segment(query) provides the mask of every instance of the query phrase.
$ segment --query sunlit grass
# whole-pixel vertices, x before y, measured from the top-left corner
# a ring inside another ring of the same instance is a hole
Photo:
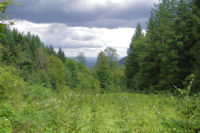
[[[25,90],[19,93],[18,96],[11,100],[7,104],[11,105],[13,113],[8,116],[14,132],[81,132],[85,133],[94,132],[103,132],[107,133],[111,132],[115,133],[128,132],[154,132],[170,132],[171,130],[169,125],[168,125],[170,121],[179,118],[174,107],[175,102],[175,98],[169,95],[157,94],[127,93],[123,92],[119,93],[105,93],[103,94],[87,92],[83,92],[67,90],[59,93],[43,88],[35,87]]]

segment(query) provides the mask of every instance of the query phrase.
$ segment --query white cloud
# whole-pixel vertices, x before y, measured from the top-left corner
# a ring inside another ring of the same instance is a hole
[[[17,28],[20,32],[24,32],[25,33],[30,32],[39,36],[46,46],[47,45],[51,44],[57,50],[60,46],[65,52],[66,56],[70,57],[74,57],[75,56],[80,52],[84,52],[85,56],[90,57],[96,57],[99,52],[107,47],[111,47],[116,48],[119,56],[122,57],[126,55],[127,47],[128,49],[133,34],[134,34],[135,29],[133,28],[117,28],[113,29],[101,28],[76,27],[71,27],[64,24],[58,23],[33,23],[28,21],[22,20],[16,20],[15,24],[13,27]]]

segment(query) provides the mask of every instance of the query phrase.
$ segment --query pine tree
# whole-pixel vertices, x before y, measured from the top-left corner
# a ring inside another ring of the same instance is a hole
[[[162,2],[155,7],[157,8],[153,10],[153,17],[152,15],[155,27],[154,25],[153,33],[150,29],[148,33],[147,32],[148,43],[152,46],[152,50],[150,52],[152,53],[154,60],[155,65],[154,70],[154,76],[152,84],[154,88],[161,89],[165,89],[169,87],[171,87],[175,84],[177,80],[177,76],[176,74],[178,71],[177,62],[178,64],[177,46],[175,40],[174,19],[177,17],[173,14],[175,14],[175,10],[176,2],[172,0],[162,0]],[[148,27],[151,29],[153,28]]]
[[[76,61],[71,59],[68,59],[65,63],[66,66],[69,71],[69,72],[65,74],[69,74],[67,75],[66,76],[66,81],[68,86],[72,88],[76,88],[79,84],[80,80],[79,82],[78,71],[78,65]]]
[[[49,54],[52,55],[56,55],[56,54],[52,46],[53,45],[50,45],[49,50]]]
[[[134,35],[133,36],[130,46],[128,50],[128,55],[126,59],[126,62],[125,67],[126,65],[125,73],[127,82],[127,86],[128,88],[131,87],[135,86],[133,84],[133,79],[136,74],[138,71],[138,66],[139,68],[137,58],[138,54],[137,56],[137,50],[136,45],[137,41],[142,41],[140,40],[144,37],[142,33],[142,29],[140,24],[138,24]]]
[[[59,50],[57,54],[58,58],[61,60],[62,60],[63,63],[66,62],[65,54],[64,53],[60,47]]]
[[[192,13],[193,23],[192,29],[195,41],[193,48],[191,52],[193,53],[195,61],[194,60],[193,67],[193,72],[195,75],[195,79],[193,85],[193,89],[200,91],[200,1],[198,0],[193,0],[191,4],[192,9]]]
[[[181,0],[178,3],[178,7],[176,12],[177,16],[176,20],[175,21],[175,30],[178,53],[178,67],[180,70],[178,73],[178,82],[177,86],[183,88],[182,82],[184,81],[187,76],[191,74],[192,64],[192,63],[194,60],[194,58],[189,51],[191,50],[193,43],[194,39],[192,36],[193,34],[191,29],[193,21],[192,18],[191,10],[190,9],[190,5],[189,1],[185,1]]]

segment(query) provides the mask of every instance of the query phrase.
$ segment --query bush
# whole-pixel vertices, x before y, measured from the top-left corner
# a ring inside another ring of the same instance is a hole
[[[198,94],[190,95],[190,91],[192,87],[192,84],[194,79],[194,75],[190,75],[191,81],[189,83],[188,87],[185,89],[176,89],[180,92],[181,96],[178,100],[179,106],[178,105],[178,110],[182,116],[183,120],[183,122],[181,126],[187,130],[187,131],[196,132],[200,131],[200,119],[199,121],[200,115],[200,93]]]
[[[5,103],[1,103],[0,106],[0,132],[3,133],[11,133],[13,130],[13,126],[16,124],[14,124],[16,121],[16,115],[14,111],[14,109],[10,102],[3,102]]]
[[[10,121],[5,117],[0,117],[0,132],[3,133],[11,133],[12,131],[12,126]]]
[[[23,87],[24,85],[25,87],[25,82],[19,77],[15,68],[11,67],[0,67],[0,98],[1,100],[6,98],[7,96],[11,94],[11,92],[15,89],[19,89]]]

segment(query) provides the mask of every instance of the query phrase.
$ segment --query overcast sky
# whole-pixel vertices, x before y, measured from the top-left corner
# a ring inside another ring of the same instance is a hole
[[[153,3],[157,2],[157,0],[15,0],[15,2],[23,4],[20,6],[16,6],[9,8],[8,13],[13,15],[13,19],[16,21],[14,27],[20,31],[26,33],[30,31],[33,35],[37,33],[46,46],[51,44],[56,50],[61,47],[67,56],[74,57],[80,52],[84,52],[85,56],[90,57],[95,57],[102,50],[109,46],[116,48],[119,56],[121,57],[126,56],[126,51],[129,46],[131,38],[134,33],[137,23],[141,23],[142,27],[145,28],[146,26],[146,22],[150,16],[150,12],[153,7]]]

